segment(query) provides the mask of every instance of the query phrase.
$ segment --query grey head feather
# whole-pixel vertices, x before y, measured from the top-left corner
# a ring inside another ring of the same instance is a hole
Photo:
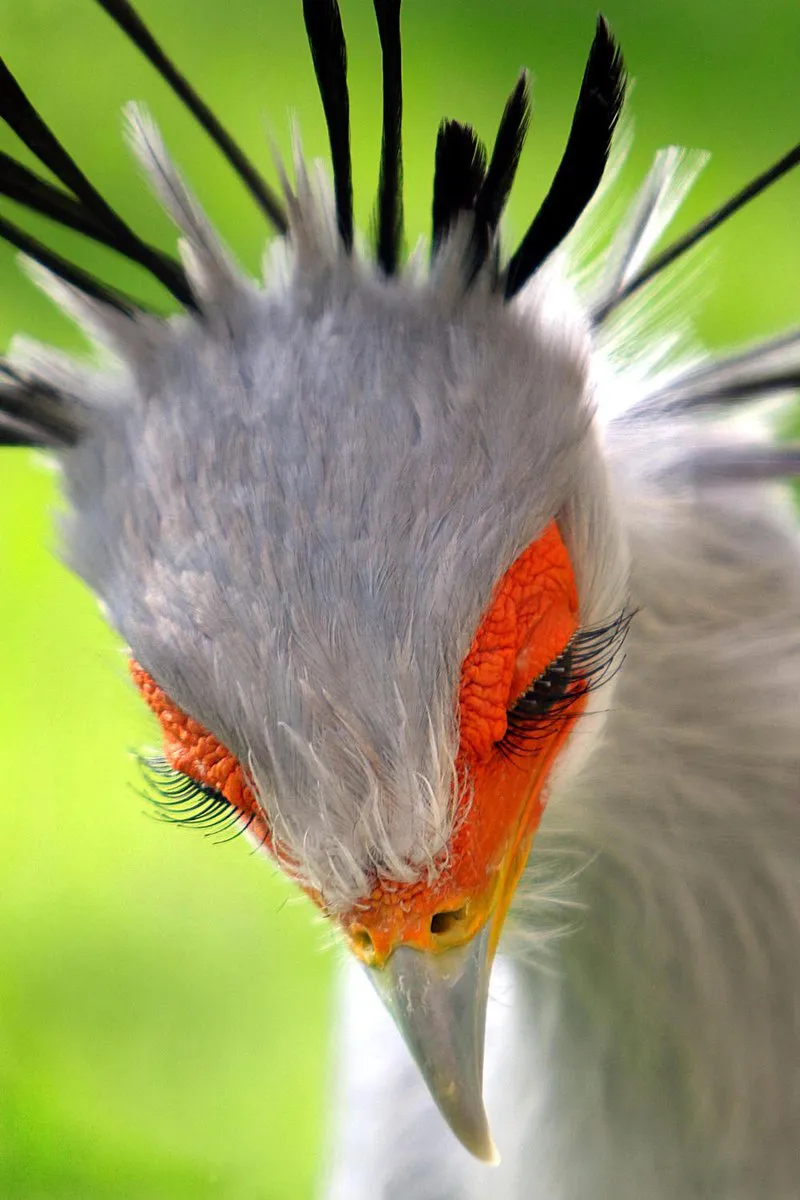
[[[671,146],[658,152],[630,210],[618,231],[605,261],[604,277],[592,302],[593,309],[601,309],[612,301],[640,268],[670,223],[708,161],[710,155],[703,151],[688,151],[681,147]]]

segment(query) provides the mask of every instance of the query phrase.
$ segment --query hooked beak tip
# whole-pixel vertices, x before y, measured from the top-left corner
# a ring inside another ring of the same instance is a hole
[[[501,1161],[501,1157],[494,1142],[487,1124],[484,1140],[479,1144],[474,1143],[468,1146],[466,1142],[462,1142],[472,1155],[487,1166],[498,1166]]]
[[[479,1085],[475,1091],[452,1085],[448,1088],[437,1087],[437,1080],[426,1073],[425,1080],[437,1105],[453,1133],[468,1152],[485,1165],[497,1165],[500,1161],[500,1156],[493,1140]]]
[[[487,1166],[499,1166],[501,1162],[501,1157],[491,1137],[490,1142],[489,1151],[486,1156],[481,1159]]]

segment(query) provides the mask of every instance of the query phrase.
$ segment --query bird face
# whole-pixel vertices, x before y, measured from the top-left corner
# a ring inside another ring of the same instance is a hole
[[[442,849],[431,846],[429,871],[411,883],[367,867],[372,889],[334,917],[356,956],[366,965],[380,994],[392,1012],[452,1128],[473,1152],[490,1162],[495,1154],[480,1101],[484,1013],[490,968],[502,927],[541,815],[548,776],[584,704],[589,680],[600,664],[594,652],[589,659],[579,648],[577,591],[568,553],[555,521],[515,560],[498,582],[460,669],[457,693],[453,698],[458,744],[451,777],[439,782],[453,794],[451,831]],[[212,733],[179,709],[136,662],[131,663],[133,680],[161,723],[168,774],[161,780],[165,803],[178,799],[190,779],[197,785],[187,812],[189,821],[209,816],[243,824],[288,873],[303,876],[303,853],[274,837],[267,804],[259,796],[251,774]],[[323,892],[306,884],[311,899],[328,915]],[[277,807],[292,806],[292,796],[280,796]],[[600,650],[605,669],[608,647],[604,639]],[[354,817],[361,803],[353,796]]]

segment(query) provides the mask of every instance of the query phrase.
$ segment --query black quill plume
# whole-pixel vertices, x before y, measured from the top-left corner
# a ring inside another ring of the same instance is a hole
[[[613,134],[623,103],[625,87],[625,72],[622,57],[604,17],[600,16],[584,75],[566,148],[549,191],[518,249],[509,262],[506,270],[505,297],[511,300],[569,232],[593,196],[601,180],[607,160]]]
[[[116,235],[83,206],[81,202],[46,181],[5,153],[0,153],[0,194],[63,225],[116,249]]]
[[[287,218],[282,205],[260,174],[199,95],[166,54],[136,12],[128,0],[97,0],[97,2],[123,31],[137,48],[150,62],[211,138],[239,176],[267,218],[280,233],[285,234],[288,228]]]
[[[347,84],[347,54],[339,7],[335,0],[302,0],[306,29],[328,129],[333,170],[338,229],[345,248],[349,253],[353,244],[353,201],[349,119],[349,96]]]
[[[486,176],[486,150],[472,128],[454,121],[443,121],[439,129],[436,145],[433,208],[432,253],[434,258],[440,245],[461,212],[473,211]]]
[[[475,201],[474,261],[473,275],[486,260],[516,174],[530,119],[530,92],[528,71],[523,70],[505,107],[485,178]]]
[[[377,258],[386,275],[392,275],[396,270],[403,239],[402,160],[402,71],[400,21],[401,0],[374,0],[382,53],[383,85],[383,126],[377,221]]]
[[[594,325],[602,324],[612,312],[640,289],[721,225],[752,200],[800,164],[800,145],[799,143],[763,172],[753,179],[717,209],[701,220],[685,234],[667,247],[642,268],[619,291],[593,312],[592,317]]]
[[[83,406],[74,398],[61,393],[48,384],[21,373],[4,360],[0,359],[0,445],[12,445],[42,448],[68,448],[78,442],[82,428]]]
[[[122,292],[103,284],[95,278],[66,260],[23,231],[11,222],[0,216],[0,237],[46,268],[54,274],[86,295],[103,303],[130,317],[142,310],[142,306]]]
[[[5,63],[0,57],[0,117],[30,150],[72,194],[55,187],[6,154],[0,155],[0,194],[115,250],[145,268],[157,279],[186,307],[195,307],[185,272],[178,262],[142,241],[107,203],[70,156],[29,101]],[[90,283],[94,298],[106,298],[114,294],[99,282],[27,237],[12,223],[3,220],[0,230],[5,239],[22,249],[69,282],[85,291]]]

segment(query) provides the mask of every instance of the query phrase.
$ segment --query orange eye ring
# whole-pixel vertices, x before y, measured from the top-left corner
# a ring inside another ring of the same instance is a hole
[[[562,654],[578,628],[578,598],[570,559],[555,522],[514,561],[498,584],[491,603],[480,624],[462,667],[459,695],[460,756],[468,765],[487,761],[506,733],[509,710],[516,699]]]

